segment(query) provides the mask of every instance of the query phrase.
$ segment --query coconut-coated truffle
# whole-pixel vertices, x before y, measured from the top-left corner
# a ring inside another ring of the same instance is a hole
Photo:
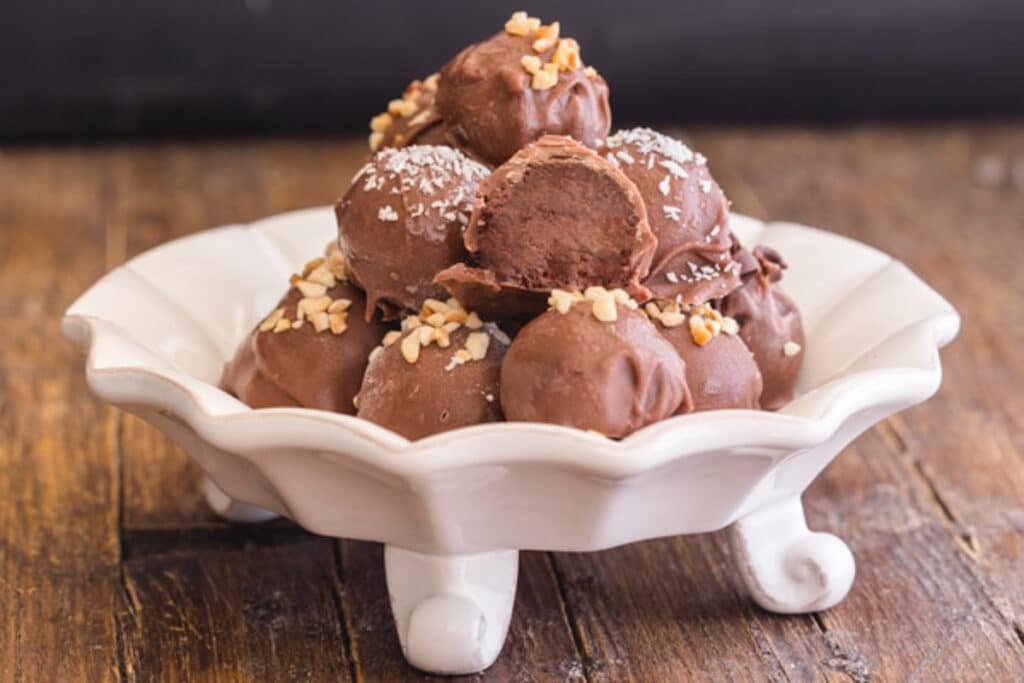
[[[462,233],[468,222],[477,185],[489,170],[451,147],[415,145],[399,149],[385,148],[375,154],[355,176],[349,190],[336,206],[339,242],[350,277],[367,292],[365,314],[368,318],[380,304],[393,316],[399,309],[417,311],[425,299],[444,295],[444,289],[432,281],[437,272],[466,257]]]
[[[730,251],[732,241],[729,228],[729,203],[720,187],[711,176],[704,156],[693,151],[678,140],[646,128],[636,128],[617,132],[600,145],[598,152],[616,166],[636,185],[645,203],[649,225],[657,240],[657,248],[648,274],[642,283],[656,298],[688,304],[699,304],[725,296],[740,285],[739,265],[732,258]]]

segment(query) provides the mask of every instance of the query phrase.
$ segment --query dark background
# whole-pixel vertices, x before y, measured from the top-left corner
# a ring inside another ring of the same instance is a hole
[[[5,141],[153,136],[194,136],[365,131],[368,120],[413,77],[429,74],[466,44],[496,32],[513,9],[526,9],[546,22],[560,18],[564,34],[580,39],[584,60],[596,66],[610,83],[616,123],[825,121],[1007,117],[1024,114],[1024,0],[734,0],[695,2],[431,2],[292,0],[138,0],[121,2],[70,0],[0,0],[0,139]]]

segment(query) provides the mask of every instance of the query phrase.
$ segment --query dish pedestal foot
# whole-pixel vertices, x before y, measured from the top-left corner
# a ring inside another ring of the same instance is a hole
[[[385,546],[385,566],[391,605],[402,650],[410,664],[424,671],[440,674],[469,674],[485,669],[493,663],[502,648],[508,630],[515,593],[518,569],[518,550],[495,551],[470,555],[429,555],[390,546]]]
[[[808,530],[800,497],[794,497],[757,511],[737,521],[731,531],[734,554],[745,582],[753,598],[761,607],[772,612],[793,614],[819,611],[832,607],[846,596],[854,579],[855,562],[849,547],[839,538],[831,534]]]
[[[276,518],[277,514],[259,507],[235,500],[222,491],[209,476],[204,475],[202,486],[203,495],[210,508],[219,516],[229,521],[248,523],[260,523]]]

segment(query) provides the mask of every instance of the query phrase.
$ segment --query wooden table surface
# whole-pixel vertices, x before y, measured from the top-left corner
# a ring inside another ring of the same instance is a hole
[[[837,533],[850,544],[858,562],[858,577],[846,601],[823,614],[783,617],[762,612],[744,595],[722,533],[652,541],[594,554],[525,552],[510,637],[500,660],[481,678],[503,680],[1024,680],[1024,266],[1024,124],[911,128],[789,129],[701,129],[687,132],[741,212],[822,226],[876,246],[903,260],[954,303],[964,316],[961,336],[942,353],[946,376],[938,396],[862,435],[805,495],[811,527]],[[189,680],[395,680],[421,677],[404,663],[392,628],[378,545],[316,537],[288,522],[233,527],[211,516],[198,493],[198,468],[151,427],[92,398],[84,381],[82,357],[58,333],[59,316],[72,299],[107,270],[143,250],[188,232],[335,200],[364,155],[362,141],[340,140],[11,148],[0,150],[0,577],[0,679],[18,681]]]

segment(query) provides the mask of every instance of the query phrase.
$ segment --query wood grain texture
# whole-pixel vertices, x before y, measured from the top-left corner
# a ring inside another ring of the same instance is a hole
[[[510,639],[498,663],[480,680],[1024,680],[1024,397],[1024,272],[1016,262],[1024,248],[1024,124],[984,127],[688,130],[740,212],[822,226],[871,244],[901,258],[964,313],[962,336],[942,354],[947,377],[936,399],[886,422],[854,443],[805,495],[810,524],[846,538],[858,559],[858,577],[847,600],[823,615],[776,617],[754,607],[739,584],[723,534],[658,540],[596,554],[524,553]],[[209,514],[198,492],[199,471],[188,457],[145,423],[100,405],[84,386],[80,358],[57,335],[59,313],[107,268],[166,240],[212,226],[331,201],[341,194],[364,154],[363,141],[273,141],[0,150],[0,320],[8,331],[0,341],[0,680],[387,680],[424,678],[402,662],[390,619],[379,545],[316,538],[285,520],[252,527],[227,525]]]
[[[0,156],[0,323],[4,328],[0,349],[0,596],[0,678],[7,680],[116,680],[118,673],[118,648],[113,616],[118,594],[118,479],[114,451],[116,414],[92,398],[84,384],[77,354],[59,338],[57,313],[105,269],[101,170],[85,150],[68,150],[59,155]]]

